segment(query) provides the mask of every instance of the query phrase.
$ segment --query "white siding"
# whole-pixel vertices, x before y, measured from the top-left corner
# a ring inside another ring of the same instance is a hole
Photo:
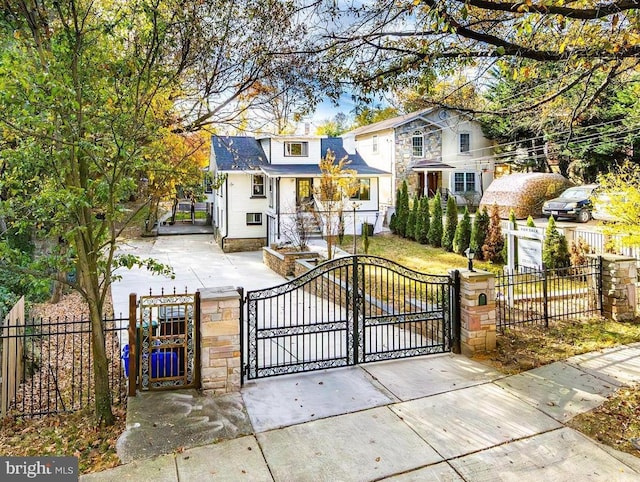
[[[231,238],[252,238],[265,237],[267,223],[265,214],[269,201],[265,198],[251,198],[251,184],[252,174],[248,172],[241,173],[230,173],[227,180],[229,189],[228,196],[228,228],[226,235]],[[262,213],[262,225],[247,225],[246,220],[247,213]]]

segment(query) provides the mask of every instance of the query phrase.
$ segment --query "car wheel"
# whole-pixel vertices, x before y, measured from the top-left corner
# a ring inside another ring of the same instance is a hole
[[[590,217],[590,213],[587,209],[583,209],[578,213],[577,217],[577,221],[581,223],[585,223],[589,221],[591,216]]]

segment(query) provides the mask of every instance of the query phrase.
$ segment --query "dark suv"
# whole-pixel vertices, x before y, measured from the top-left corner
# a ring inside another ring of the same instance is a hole
[[[546,201],[543,205],[542,213],[547,216],[552,216],[555,218],[570,218],[582,223],[588,222],[591,218],[592,200],[598,185],[594,184],[586,185],[573,187],[566,190],[557,198]]]

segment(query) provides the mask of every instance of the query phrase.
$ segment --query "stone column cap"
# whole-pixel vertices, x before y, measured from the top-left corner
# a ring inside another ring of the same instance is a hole
[[[200,294],[202,300],[207,299],[220,299],[239,298],[240,295],[236,287],[230,286],[222,286],[220,287],[201,288],[197,290]]]

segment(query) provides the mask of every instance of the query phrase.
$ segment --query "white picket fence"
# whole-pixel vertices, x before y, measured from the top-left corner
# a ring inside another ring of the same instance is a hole
[[[632,247],[624,246],[622,242],[623,236],[607,236],[601,231],[599,226],[591,226],[587,228],[579,226],[557,226],[558,231],[566,237],[568,245],[571,246],[571,242],[577,242],[580,238],[589,245],[592,250],[593,254],[599,254],[612,253],[636,258],[640,264],[640,247]],[[502,220],[501,228],[505,234],[509,228],[509,220]],[[537,227],[528,229],[534,229],[544,238],[546,229],[541,227]],[[523,223],[518,223],[518,227],[526,225]]]

